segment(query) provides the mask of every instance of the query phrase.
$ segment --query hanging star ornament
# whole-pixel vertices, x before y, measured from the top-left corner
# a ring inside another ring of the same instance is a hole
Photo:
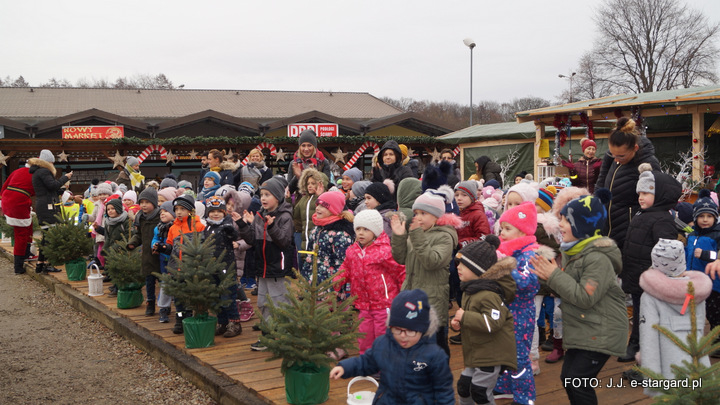
[[[176,155],[172,153],[172,151],[168,149],[166,157],[166,164],[175,163]]]
[[[0,153],[0,164],[6,166],[7,166],[7,159],[9,159],[9,156],[3,154],[1,150]]]
[[[415,153],[415,151],[410,147],[408,147],[407,155],[408,157],[412,157]]]
[[[346,163],[345,156],[348,154],[345,152],[343,152],[341,148],[338,148],[337,151],[332,153],[332,154],[335,158],[335,163],[337,164],[340,162],[342,162]]]
[[[198,159],[198,152],[196,152],[193,148],[189,153],[189,155],[190,159],[194,160]]]
[[[428,153],[432,156],[432,162],[439,161],[440,159],[440,152],[436,149],[438,148],[434,148],[432,152]]]
[[[280,160],[285,161],[285,158],[287,154],[286,152],[283,152],[282,148],[279,148],[276,153],[276,162],[279,162]]]
[[[229,148],[227,154],[224,155],[225,159],[227,160],[231,160],[233,158],[234,154],[232,150],[232,149]]]
[[[119,150],[116,150],[116,152],[115,156],[110,158],[110,160],[114,162],[113,168],[117,167],[118,166],[124,166],[124,163],[125,157],[122,156],[119,152]]]
[[[59,162],[68,162],[67,158],[68,158],[69,155],[64,152],[64,149],[59,155],[58,153]]]

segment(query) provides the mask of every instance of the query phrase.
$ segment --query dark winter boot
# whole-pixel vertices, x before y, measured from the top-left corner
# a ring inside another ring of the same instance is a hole
[[[14,270],[15,274],[22,274],[26,273],[26,271],[24,267],[24,256],[20,256],[16,255],[14,257]]]
[[[175,323],[173,328],[172,331],[174,334],[183,334],[184,331],[182,321],[184,317],[182,312],[177,312],[175,318]]]
[[[563,359],[564,355],[564,351],[562,347],[562,343],[563,339],[561,338],[556,338],[553,342],[553,351],[546,357],[545,362],[548,363],[555,363]]]
[[[155,301],[147,301],[145,316],[153,316],[155,313]]]
[[[618,357],[618,362],[630,362],[635,361],[635,356],[639,349],[639,343],[637,340],[631,339],[628,344],[626,353],[624,356]]]
[[[44,271],[45,263],[37,263],[35,269],[35,273],[39,274],[43,272]]]
[[[538,327],[538,345],[539,347],[543,345],[545,342],[547,338],[546,335],[546,330],[543,326],[543,328]]]
[[[547,338],[544,343],[540,344],[539,345],[542,351],[552,351],[554,348],[553,344],[554,338],[554,330],[552,329],[551,328]]]

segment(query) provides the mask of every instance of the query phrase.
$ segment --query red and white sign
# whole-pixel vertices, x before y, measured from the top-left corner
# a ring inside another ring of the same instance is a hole
[[[318,137],[337,137],[339,134],[339,128],[338,124],[326,123],[298,123],[294,124],[288,124],[288,137],[298,137],[301,133],[307,129],[312,129],[316,133]]]
[[[124,126],[62,126],[62,139],[73,140],[96,140],[107,139],[124,138]]]

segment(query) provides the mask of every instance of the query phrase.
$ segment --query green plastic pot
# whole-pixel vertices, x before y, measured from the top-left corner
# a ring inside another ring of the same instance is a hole
[[[214,346],[215,329],[217,322],[217,318],[206,314],[183,319],[183,331],[185,339],[185,347],[190,349],[197,348],[204,348]]]
[[[120,309],[130,309],[135,308],[140,306],[144,300],[144,298],[141,290],[143,284],[133,283],[128,285],[122,286],[118,286],[117,303],[117,307]]]
[[[67,274],[68,280],[73,281],[80,281],[85,280],[86,274],[86,263],[84,258],[78,258],[65,263],[65,269]]]
[[[330,368],[318,366],[312,363],[296,364],[287,369],[285,373],[285,379],[286,399],[289,404],[298,405],[305,405],[320,404],[328,401],[330,384],[329,377]]]

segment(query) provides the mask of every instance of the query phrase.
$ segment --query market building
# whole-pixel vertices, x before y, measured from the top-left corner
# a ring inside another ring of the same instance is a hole
[[[307,126],[321,132],[318,147],[330,161],[336,162],[340,171],[349,163],[370,172],[371,156],[385,140],[391,138],[407,145],[416,158],[426,162],[444,145],[436,137],[451,132],[445,124],[400,110],[367,93],[331,92],[212,90],[174,90],[63,88],[0,88],[0,164],[4,164],[2,179],[26,160],[37,155],[41,149],[50,149],[57,157],[56,168],[74,171],[73,188],[77,191],[87,186],[93,178],[106,179],[115,177],[119,166],[128,155],[143,158],[142,170],[146,178],[161,177],[170,170],[180,178],[196,182],[202,154],[213,148],[224,150],[227,156],[235,155],[242,159],[250,149],[260,146],[264,150],[267,164],[277,172],[285,172],[297,147],[296,134]]]

